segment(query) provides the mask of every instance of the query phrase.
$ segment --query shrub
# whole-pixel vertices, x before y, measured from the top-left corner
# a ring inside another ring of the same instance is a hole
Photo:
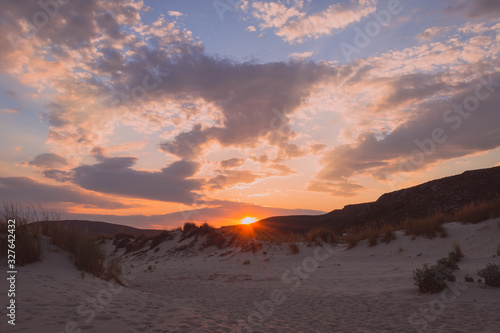
[[[500,265],[493,264],[489,263],[484,269],[478,270],[477,275],[483,278],[484,278],[486,284],[495,287],[500,287]]]
[[[325,228],[318,227],[313,229],[309,230],[306,235],[306,241],[310,243],[315,242],[319,246],[322,242],[327,243],[334,243],[336,240],[335,234],[332,230]]]
[[[214,231],[208,234],[206,238],[205,242],[203,245],[204,248],[212,246],[214,246],[220,249],[224,248],[226,244],[226,239],[222,233],[222,232],[215,230]]]
[[[295,243],[289,243],[288,245],[290,253],[292,254],[296,254],[300,252],[300,250],[297,244]]]
[[[138,251],[144,248],[148,241],[152,238],[145,235],[146,234],[142,234],[138,237],[131,243],[126,246],[125,254]]]
[[[131,233],[116,233],[114,237],[113,245],[115,245],[115,246],[120,243],[124,241],[122,240],[129,240],[135,238]]]
[[[456,281],[456,278],[453,274],[451,269],[441,264],[437,264],[430,267],[424,263],[423,268],[417,269],[413,272],[413,276],[415,283],[418,287],[420,292],[426,293],[427,292],[432,293],[436,293],[441,291],[446,288],[446,281]]]
[[[448,257],[451,260],[457,263],[461,261],[462,258],[458,256],[455,252],[449,252]]]
[[[198,229],[197,225],[195,223],[191,222],[185,222],[185,225],[184,223],[182,234],[185,235],[188,233],[189,233]]]
[[[199,228],[200,233],[203,235],[208,234],[214,231],[215,229],[215,227],[214,227],[209,224],[205,222]]]
[[[166,230],[160,233],[152,238],[152,242],[150,246],[150,249],[153,249],[162,243],[172,238],[171,232]]]
[[[444,258],[439,259],[435,262],[439,265],[442,265],[448,268],[453,271],[458,270],[459,270],[458,261],[455,260],[449,257],[448,258],[444,257]]]

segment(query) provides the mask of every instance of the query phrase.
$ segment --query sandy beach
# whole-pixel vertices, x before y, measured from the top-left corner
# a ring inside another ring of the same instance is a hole
[[[17,311],[15,328],[7,327],[6,320],[2,322],[2,332],[287,332],[497,332],[500,319],[500,290],[480,283],[464,282],[465,274],[475,276],[476,271],[489,263],[500,263],[496,251],[500,237],[499,218],[478,224],[449,223],[445,225],[449,237],[429,239],[421,237],[414,239],[398,231],[396,240],[371,247],[364,241],[348,251],[345,244],[316,246],[299,245],[300,253],[291,255],[287,244],[266,244],[257,253],[241,252],[234,248],[218,250],[214,247],[199,250],[196,246],[188,251],[175,251],[179,247],[194,240],[190,238],[179,243],[177,238],[161,244],[158,250],[150,250],[123,255],[123,248],[113,254],[114,247],[109,240],[105,245],[107,252],[123,259],[123,278],[127,288],[87,275],[83,276],[74,266],[67,254],[49,244],[43,261],[19,268],[17,278]],[[453,242],[459,242],[465,255],[456,274],[457,282],[438,294],[419,294],[412,277],[413,270],[447,255],[451,251]]]

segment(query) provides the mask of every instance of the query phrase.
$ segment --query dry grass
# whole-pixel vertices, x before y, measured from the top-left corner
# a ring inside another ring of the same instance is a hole
[[[469,204],[458,210],[454,215],[455,220],[460,222],[469,223],[478,223],[490,219],[500,217],[500,197],[490,201],[482,201],[474,203]]]
[[[347,236],[344,236],[343,239],[348,245],[347,249],[350,249],[356,246],[359,242],[363,240],[367,240],[370,247],[374,246],[378,244],[379,237],[382,236],[382,241],[387,244],[396,239],[395,230],[395,226],[385,223],[380,225],[376,223],[372,223],[360,228],[352,228],[348,230]]]
[[[153,237],[152,240],[150,247],[150,249],[153,249],[162,243],[173,238],[173,235],[171,231],[170,231],[164,230],[166,231],[163,231],[159,234],[158,235]]]
[[[300,251],[299,246],[295,243],[289,243],[288,245],[290,254],[298,254]]]
[[[395,227],[392,225],[386,224],[381,227],[382,237],[382,241],[386,243],[387,244],[389,244],[391,241],[396,239],[395,231]]]
[[[404,223],[405,234],[407,235],[424,236],[430,238],[434,238],[438,232],[441,236],[441,237],[446,236],[446,232],[443,226],[443,223],[450,222],[451,216],[446,214],[440,213],[435,214],[425,218],[415,219],[407,219]]]
[[[101,275],[104,271],[104,254],[97,242],[87,231],[74,228],[70,228],[61,224],[59,214],[54,211],[44,209],[41,205],[30,203],[25,204],[4,202],[0,214],[0,218],[4,221],[11,219],[16,219],[16,260],[18,265],[22,265],[41,260],[43,250],[41,243],[41,234],[51,238],[53,244],[67,251],[73,255],[74,261],[78,269],[97,275]],[[38,224],[33,224],[33,222],[41,222]]]
[[[460,244],[458,242],[454,242],[453,245],[453,249],[458,258],[463,258],[464,256],[463,252],[462,252]]]
[[[368,241],[369,246],[372,247],[377,245],[377,241],[379,236],[379,231],[378,229],[374,227],[370,227],[365,230],[365,236]]]
[[[348,244],[347,249],[350,249],[354,247],[358,244],[358,242],[364,239],[364,232],[360,231],[359,231],[355,228],[350,228],[347,233],[347,235],[343,237],[343,240]]]
[[[493,218],[500,217],[500,198],[496,198],[489,201],[482,201],[466,205],[451,214],[445,214],[440,212],[424,218],[416,219],[407,219],[404,224],[405,231],[406,235],[425,236],[431,238],[435,237],[437,232],[442,238],[447,236],[447,233],[442,224],[449,222],[478,223]]]
[[[336,238],[335,234],[332,230],[325,228],[314,228],[309,231],[305,236],[305,240],[310,243],[315,243],[319,245],[324,242],[325,243],[334,243],[336,242]]]

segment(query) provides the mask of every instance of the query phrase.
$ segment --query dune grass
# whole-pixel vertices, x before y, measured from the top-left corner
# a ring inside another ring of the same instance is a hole
[[[423,218],[416,219],[408,218],[404,221],[403,226],[405,230],[405,235],[424,236],[430,238],[434,238],[438,234],[442,237],[446,237],[446,232],[443,226],[443,224],[447,222],[451,222],[451,215],[440,213],[438,213],[433,215]]]
[[[369,247],[377,244],[379,235],[382,235],[382,241],[388,243],[395,238],[395,230],[399,229],[403,229],[408,236],[423,236],[429,238],[433,238],[437,236],[444,238],[448,235],[446,230],[443,225],[449,222],[478,223],[490,219],[500,217],[500,198],[496,198],[488,201],[481,201],[468,204],[451,213],[438,212],[423,218],[408,218],[399,224],[386,224],[378,225],[373,222],[362,227],[352,228],[348,230],[347,235],[341,239],[348,244],[348,249],[355,247],[361,240],[368,240]],[[461,251],[458,243],[455,252]]]
[[[289,243],[288,245],[290,254],[298,254],[300,251],[299,246],[295,243]]]
[[[395,227],[389,224],[380,222],[381,223],[371,223],[364,226],[355,228],[356,227],[351,228],[347,231],[347,235],[342,238],[345,243],[347,243],[347,249],[350,249],[356,246],[359,242],[363,240],[367,240],[370,247],[377,245],[380,237],[381,237],[381,240],[387,244],[396,238],[395,232]]]
[[[99,276],[104,272],[104,253],[93,236],[87,231],[65,226],[60,223],[60,216],[56,211],[44,209],[40,204],[3,202],[0,212],[1,221],[16,220],[16,262],[19,266],[42,260],[43,248],[41,238],[42,235],[50,238],[53,244],[67,251],[71,254],[78,269]],[[1,234],[7,228],[4,222],[1,226]]]
[[[496,198],[489,201],[481,201],[468,204],[456,210],[455,212],[447,214],[440,212],[437,213],[424,218],[416,219],[407,219],[404,224],[405,231],[406,235],[424,236],[431,238],[435,237],[437,233],[442,237],[448,236],[443,226],[444,223],[452,222],[473,223],[478,223],[490,219],[500,217],[500,198]]]

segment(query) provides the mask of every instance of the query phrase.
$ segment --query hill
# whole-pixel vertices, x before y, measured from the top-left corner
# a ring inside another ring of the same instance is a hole
[[[374,202],[349,205],[322,215],[312,216],[307,215],[297,216],[279,216],[267,218],[258,222],[262,228],[284,232],[302,233],[316,227],[324,227],[332,229],[338,233],[342,233],[353,227],[358,227],[368,223],[379,222],[383,223],[396,224],[403,221],[408,217],[415,218],[420,218],[439,212],[450,213],[470,203],[486,200],[490,200],[500,196],[500,167],[467,171],[462,174],[435,180],[416,186],[384,194]]]
[[[61,220],[63,221],[51,222],[52,223],[57,223],[67,227],[85,230],[94,235],[99,236],[113,236],[118,233],[132,234],[135,238],[143,234],[147,236],[154,236],[160,233],[162,230],[146,229],[140,229],[128,226],[104,222],[95,221],[79,220]]]

